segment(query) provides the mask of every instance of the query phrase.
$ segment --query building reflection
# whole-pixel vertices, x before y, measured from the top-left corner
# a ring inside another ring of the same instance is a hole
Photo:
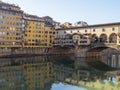
[[[111,54],[111,59],[109,60],[107,60],[107,64],[112,67],[118,69],[120,69],[120,55],[118,54],[113,54],[112,56]]]
[[[61,58],[57,56],[53,57],[49,56],[39,56],[35,57],[31,57],[23,58],[24,57],[18,58],[0,58],[0,90],[50,90],[52,83],[57,82],[55,81],[66,82],[77,84],[81,81],[86,82],[96,81],[99,79],[101,80],[106,79],[110,77],[116,77],[116,78],[119,83],[120,79],[120,74],[118,69],[111,67],[111,63],[110,66],[102,62],[103,61],[95,60],[92,59],[92,60],[84,58],[75,58],[61,57]],[[110,61],[108,61],[112,63],[114,62]],[[119,65],[118,63],[117,65]]]
[[[40,90],[41,88],[45,90],[49,90],[54,79],[53,64],[52,62],[48,61],[44,58],[36,57],[33,57],[29,58],[20,58],[8,60],[7,59],[5,60],[9,62],[8,63],[6,62],[2,64],[1,63],[0,72],[0,90]]]

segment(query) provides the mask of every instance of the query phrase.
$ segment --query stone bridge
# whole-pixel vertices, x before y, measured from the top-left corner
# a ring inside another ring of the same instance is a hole
[[[118,45],[115,43],[101,43],[97,42],[99,43],[91,43],[91,48],[104,47],[113,48],[117,50],[119,49],[119,45]]]
[[[112,56],[112,53],[116,53],[116,52],[120,54],[120,46],[115,43],[102,43],[98,42],[96,43],[91,43],[90,45],[86,46],[75,46],[75,53],[76,57],[88,57],[90,54],[91,57],[91,55],[96,57],[99,56],[103,55],[103,56],[110,57],[110,53]],[[88,52],[89,52],[89,55],[87,56],[86,56]],[[109,56],[108,54],[109,52]],[[104,52],[104,55],[103,54]]]

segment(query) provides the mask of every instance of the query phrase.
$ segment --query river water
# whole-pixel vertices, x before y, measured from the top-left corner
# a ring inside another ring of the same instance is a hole
[[[109,90],[110,89],[105,89],[106,87],[104,86],[102,85],[106,84],[107,86],[106,82],[110,84],[107,87],[112,88],[111,90],[117,90],[119,89],[115,89],[120,87],[116,86],[116,88],[114,88],[119,82],[119,78],[118,78],[120,74],[119,71],[120,70],[118,65],[114,63],[118,63],[118,59],[117,62],[109,60],[106,61],[100,60],[96,58],[77,58],[73,56],[36,56],[32,57],[28,57],[10,58],[0,58],[0,90],[98,90],[97,88],[105,90]]]

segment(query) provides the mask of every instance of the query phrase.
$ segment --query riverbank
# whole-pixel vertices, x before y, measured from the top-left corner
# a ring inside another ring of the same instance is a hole
[[[0,57],[21,57],[36,56],[51,55],[69,55],[74,54],[74,48],[72,47],[70,48],[14,48],[0,49]]]
[[[109,59],[112,59],[112,55],[115,55],[116,58],[114,59],[119,59],[119,57],[120,51],[116,50],[117,49],[107,48],[99,48],[89,49],[89,47],[54,47],[50,48],[4,48],[0,49],[0,57],[22,57],[35,56],[50,55],[74,55],[75,57],[82,58],[82,57],[84,58],[88,57],[86,58],[100,58],[100,59],[105,61]]]

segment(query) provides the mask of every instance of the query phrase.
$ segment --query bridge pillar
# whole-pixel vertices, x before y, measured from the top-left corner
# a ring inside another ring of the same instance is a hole
[[[75,53],[76,57],[86,57],[86,53],[90,48],[88,46],[84,47],[80,46],[77,46],[75,49]]]
[[[109,40],[109,36],[107,39],[107,43],[111,42]]]

